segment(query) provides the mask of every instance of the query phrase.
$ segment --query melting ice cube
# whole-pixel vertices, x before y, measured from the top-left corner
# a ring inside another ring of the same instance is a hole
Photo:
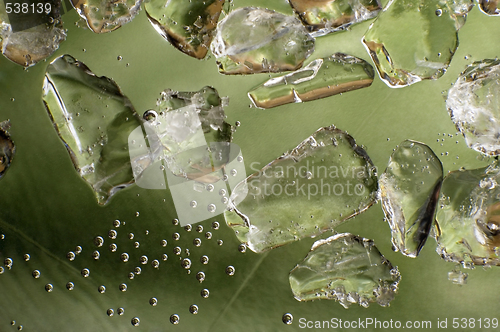
[[[422,143],[410,140],[404,140],[395,150],[392,154],[385,172],[380,177],[379,183],[383,209],[387,220],[391,228],[393,249],[413,258],[417,256],[426,241],[432,226],[440,189],[443,179],[443,168],[439,159],[429,147]]]
[[[290,5],[292,6],[310,32],[311,30],[314,36],[320,36],[332,32],[346,29],[350,25],[357,23],[376,17],[381,8],[381,6],[378,0],[327,0],[323,1],[309,0],[289,0]]]
[[[0,11],[0,45],[2,52],[9,60],[26,67],[31,66],[51,55],[54,51],[58,49],[60,43],[66,39],[66,33],[63,28],[61,18],[61,0],[50,0],[48,1],[40,2],[36,8],[35,14],[30,12],[31,6],[28,13],[19,12],[17,15],[13,9],[10,14]],[[41,13],[37,12],[42,9]]]
[[[500,265],[500,187],[498,183],[500,179],[500,166],[495,163],[484,168],[469,170],[461,170],[450,172],[445,178],[443,182],[440,199],[436,216],[437,229],[436,233],[437,251],[443,259],[461,264],[466,268],[471,268],[475,265]]]
[[[490,155],[496,155],[500,154],[500,60],[496,60],[486,59],[487,60],[478,61],[468,66],[448,92],[446,104],[451,117],[457,128],[464,135],[467,145],[477,151]]]
[[[69,55],[64,55],[51,62],[47,68],[43,88],[43,101],[56,130],[67,149],[74,165],[81,177],[91,185],[100,204],[105,204],[116,191],[133,183],[133,176],[128,153],[128,137],[130,132],[142,124],[128,98],[124,96],[115,82],[107,77],[97,77],[86,65]]]
[[[308,255],[295,268],[290,271],[289,280],[292,291],[296,299],[300,301],[308,301],[318,299],[334,299],[347,309],[351,304],[356,303],[364,307],[368,307],[370,303],[375,302],[382,306],[389,306],[396,294],[401,277],[397,267],[393,266],[379,251],[372,240],[366,239],[347,233],[332,236],[324,240],[315,241]]]
[[[182,52],[196,58],[200,59],[204,58],[208,51],[219,17],[221,13],[224,0],[198,0],[182,1],[160,0],[152,0],[145,3],[145,9],[149,19],[156,31]]]
[[[314,40],[297,18],[266,9],[253,7],[245,7],[234,10],[218,24],[215,38],[211,45],[211,50],[216,57],[220,72],[224,74],[248,74],[266,72],[278,72],[299,69],[304,61],[314,51]]]
[[[363,37],[363,42],[377,68],[380,78],[390,87],[404,87],[426,79],[437,79],[444,74],[458,46],[458,39],[457,30],[463,24],[466,14],[472,7],[472,2],[468,0],[460,1],[420,0],[412,1],[390,1]],[[402,41],[401,36],[405,36]]]
[[[230,196],[230,210],[225,212],[226,223],[237,233],[237,238],[255,252],[262,252],[302,238],[318,235],[365,210],[375,202],[378,187],[375,169],[364,149],[357,145],[351,136],[333,126],[321,128],[290,151],[284,154],[247,178],[236,186]]]
[[[337,53],[327,58],[314,60],[303,68],[289,74],[283,76],[270,79],[261,85],[251,90],[248,95],[256,107],[263,108],[270,108],[294,102],[303,102],[322,98],[337,94],[370,86],[373,83],[374,73],[373,67],[365,61],[359,58],[340,53]]]
[[[104,33],[113,31],[132,20],[138,13],[143,0],[71,0],[73,6],[81,17],[86,21],[89,28],[96,33]]]
[[[12,161],[13,157],[15,153],[15,147],[14,143],[11,138],[8,131],[10,128],[10,122],[11,121],[7,120],[0,123],[0,178],[2,178],[9,167]]]

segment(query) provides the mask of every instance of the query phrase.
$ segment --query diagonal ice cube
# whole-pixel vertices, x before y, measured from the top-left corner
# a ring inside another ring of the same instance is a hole
[[[117,29],[123,25],[131,21],[138,13],[143,0],[71,0],[73,6],[81,17],[86,21],[89,28],[96,33],[103,33],[110,32]]]
[[[469,170],[460,170],[451,172],[445,177],[442,187],[439,205],[436,215],[437,230],[436,234],[437,246],[436,250],[444,260],[460,263],[466,268],[472,268],[476,265],[500,265],[500,167],[497,162],[484,168]]]
[[[419,253],[426,241],[432,226],[440,189],[443,178],[443,168],[439,159],[429,147],[422,143],[410,140],[405,140],[396,148],[391,156],[385,172],[380,176],[379,183],[383,210],[391,229],[393,249],[407,256],[415,258]]]
[[[318,130],[292,150],[284,154],[247,178],[236,186],[230,196],[230,210],[225,213],[226,223],[235,231],[237,238],[255,252],[262,252],[307,237],[315,236],[332,229],[339,224],[369,208],[375,201],[378,188],[376,170],[364,149],[357,145],[351,136],[333,126],[329,126]]]
[[[252,7],[245,7],[234,10],[218,24],[215,38],[211,45],[212,52],[216,57],[220,72],[224,74],[249,74],[265,72],[278,72],[299,69],[304,61],[314,51],[314,40],[296,17],[286,15],[267,9]]]
[[[332,32],[346,29],[349,26],[376,17],[381,9],[380,1],[376,0],[325,0],[321,1],[313,0],[289,0],[290,4],[308,29],[316,37]]]
[[[124,96],[115,82],[107,77],[96,77],[85,64],[68,55],[64,55],[51,62],[47,68],[43,88],[43,101],[56,130],[67,149],[75,168],[83,179],[90,184],[95,193],[99,204],[105,204],[116,191],[129,185],[134,182],[128,151],[128,136],[141,122],[128,98]]]
[[[382,306],[389,306],[396,294],[401,277],[397,267],[393,266],[379,251],[372,240],[366,239],[347,233],[332,236],[324,240],[315,241],[308,255],[295,268],[290,271],[289,278],[291,289],[296,299],[300,301],[308,301],[318,299],[333,299],[337,301],[346,309],[352,304],[356,303],[364,307],[368,307],[370,303],[375,302]]]
[[[219,17],[221,13],[224,0],[198,0],[182,1],[160,0],[152,0],[145,3],[145,9],[150,22],[157,31],[161,35],[182,52],[193,57],[200,59],[204,58],[208,51]]]
[[[485,60],[475,62],[467,67],[448,92],[446,103],[449,113],[458,130],[464,135],[467,145],[473,149],[488,155],[496,155],[500,154],[500,60],[485,59]]]
[[[66,33],[62,26],[61,15],[62,6],[60,0],[49,0],[32,5],[37,7],[28,7],[28,14],[18,10],[17,15],[15,12],[16,5],[21,3],[10,3],[10,13],[5,12],[3,4],[0,7],[0,46],[3,54],[10,60],[25,67],[29,67],[46,58],[59,48],[59,44],[66,39]],[[35,8],[32,13],[31,8]]]
[[[0,179],[4,176],[12,161],[13,157],[15,153],[15,145],[10,136],[8,131],[10,128],[10,122],[11,121],[7,120],[0,123]]]
[[[458,36],[457,31],[463,24],[468,11],[472,8],[472,0],[455,1],[451,0],[402,0],[400,1],[390,1],[363,37],[363,42],[377,68],[380,78],[390,87],[398,88],[407,86],[425,79],[437,79],[444,74],[458,46]]]
[[[373,83],[374,73],[373,67],[365,61],[359,58],[340,53],[336,53],[328,58],[314,60],[303,68],[289,74],[283,76],[270,79],[261,85],[251,90],[248,95],[255,106],[261,108],[270,108],[294,102],[303,102],[327,97],[333,95],[370,86]]]

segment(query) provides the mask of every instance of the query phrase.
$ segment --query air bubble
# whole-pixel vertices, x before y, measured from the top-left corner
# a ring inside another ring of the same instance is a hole
[[[100,236],[96,236],[98,237],[95,237],[94,242],[95,246],[99,247],[103,247],[102,246],[104,242],[104,239]]]
[[[243,157],[242,156],[238,156],[237,159],[238,162],[242,162],[243,161]]]
[[[66,256],[68,260],[72,261],[74,260],[76,255],[75,254],[75,253],[71,251],[69,252],[68,252]]]
[[[200,233],[203,231],[203,226],[202,225],[198,225],[196,228],[196,230],[199,234]]]
[[[442,9],[437,9],[435,12],[436,16],[440,17],[442,14]]]
[[[117,250],[117,245],[113,243],[114,244],[110,244],[109,249],[111,252],[116,252]]]
[[[164,261],[168,260],[168,255],[167,254],[163,254],[162,256],[162,260]]]
[[[108,237],[111,239],[116,239],[117,235],[117,231],[115,230],[110,230],[108,233]]]
[[[168,243],[166,239],[162,239],[164,240],[161,240],[161,243],[162,247],[166,247]]]
[[[124,314],[124,308],[121,307],[117,309],[118,316],[119,314],[120,316]]]
[[[103,293],[105,293],[106,289],[107,288],[103,285],[102,285],[98,287],[98,292],[102,294]]]
[[[201,239],[197,238],[196,237],[193,241],[193,245],[197,247],[200,247],[202,242],[201,243]]]
[[[54,287],[53,286],[53,285],[49,283],[50,284],[46,284],[45,286],[45,290],[48,292],[52,292]]]
[[[175,314],[174,314],[170,316],[170,322],[175,325],[179,324],[179,319],[180,321],[179,315]]]
[[[86,278],[87,277],[88,277],[90,273],[89,269],[85,268],[81,270],[81,275]]]
[[[214,190],[214,186],[212,184],[208,184],[206,188],[207,191],[212,192]]]
[[[117,219],[117,220],[114,221],[113,224],[114,227],[120,227],[121,223],[121,221]]]
[[[219,195],[221,196],[225,196],[227,193],[228,192],[224,189],[220,189],[219,191]]]
[[[134,234],[133,233],[129,233],[128,236],[128,237],[130,240],[134,239]]]
[[[216,211],[216,207],[215,204],[210,204],[207,206],[207,210],[212,213],[214,213]]]
[[[140,246],[140,243],[137,241],[135,243],[134,241],[134,246],[137,250]]]
[[[134,269],[134,273],[137,275],[140,275],[142,271],[143,270],[139,267],[135,267]]]
[[[186,224],[188,225],[184,226],[185,231],[190,232],[192,229],[192,225],[190,224]]]
[[[178,241],[180,238],[180,234],[178,233],[174,233],[173,232],[172,237],[175,241]]]
[[[190,202],[190,206],[193,208],[196,208],[197,204],[198,203],[194,200]]]
[[[190,313],[193,314],[198,314],[198,311],[199,309],[197,305],[191,305],[189,308]]]
[[[205,235],[206,240],[207,239],[211,239],[212,237],[212,233],[210,232],[206,232]]]
[[[0,267],[0,274],[3,274],[5,270],[3,267]]]
[[[30,260],[30,255],[28,254],[24,254],[23,258],[26,262]]]
[[[150,297],[149,304],[152,306],[157,306],[158,302],[157,298],[153,297],[151,299]]]
[[[94,260],[98,260],[100,257],[100,252],[96,250],[96,252],[95,250],[92,254],[92,256]]]
[[[191,266],[191,260],[188,258],[184,258],[181,262],[181,266],[185,269],[189,269]]]
[[[227,266],[225,270],[226,274],[230,276],[233,276],[235,273],[235,269],[234,267],[230,265],[231,266]]]
[[[285,313],[282,318],[283,323],[287,325],[291,325],[293,321],[293,317],[292,314],[288,313]]]
[[[230,173],[232,176],[236,176],[237,174],[237,170],[236,169],[232,169],[230,172]]]
[[[66,288],[68,291],[72,291],[74,288],[75,287],[73,282],[69,282],[66,284]]]
[[[238,251],[242,253],[245,253],[246,252],[246,248],[247,248],[245,244],[240,244],[238,247]]]
[[[4,260],[4,264],[8,269],[12,269],[11,268],[13,264],[13,262],[12,258],[7,258]]]
[[[118,57],[117,55],[117,60],[120,61],[124,58],[123,57],[119,55]]]
[[[205,255],[203,255],[202,257],[201,255],[200,262],[205,265],[208,264],[209,261],[209,257]]]
[[[111,308],[107,310],[107,314],[110,318],[111,317],[114,315],[114,310]]]
[[[177,246],[177,247],[174,248],[173,251],[175,255],[180,255],[182,251],[182,250],[181,248]]]
[[[200,295],[204,298],[208,298],[209,296],[209,290],[207,289],[202,289],[202,292],[201,290]]]
[[[131,324],[134,326],[139,326],[140,322],[140,319],[138,317],[134,317],[133,319],[132,317]]]
[[[220,238],[217,242],[218,245],[221,246],[223,245],[223,240],[220,240]]]
[[[140,263],[144,265],[145,263],[146,265],[148,261],[148,257],[145,255],[144,255],[140,257]]]
[[[128,262],[129,260],[129,254],[127,253],[122,253],[120,256],[121,261],[124,262]]]
[[[36,279],[38,279],[40,277],[41,273],[39,270],[35,270],[32,272],[32,276]]]
[[[137,211],[135,214],[136,217],[139,217],[140,215],[141,214]]]
[[[158,260],[153,260],[151,263],[152,267],[156,269],[158,269],[160,264]]]
[[[173,225],[175,226],[179,225],[179,220],[177,219],[173,219],[172,222]]]
[[[214,230],[218,230],[220,225],[218,225],[220,224],[216,221],[212,223],[212,227]]]
[[[196,278],[201,284],[205,279],[205,273],[201,271],[196,274]]]
[[[75,252],[77,255],[81,253],[83,249],[82,248],[81,246],[76,246],[75,248]]]
[[[119,289],[122,293],[123,292],[127,291],[127,284],[123,283],[119,285]]]

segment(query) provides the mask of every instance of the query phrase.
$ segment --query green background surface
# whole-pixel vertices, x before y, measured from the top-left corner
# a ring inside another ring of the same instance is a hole
[[[97,75],[114,79],[139,113],[154,107],[161,90],[196,91],[206,85],[214,86],[221,96],[229,96],[229,105],[225,108],[228,123],[242,122],[232,141],[241,147],[248,173],[253,172],[249,164],[256,162],[263,166],[295,146],[320,127],[333,124],[352,135],[362,145],[382,173],[395,146],[406,138],[426,142],[442,160],[445,172],[463,167],[477,168],[490,162],[466,147],[462,136],[458,134],[446,111],[444,93],[468,63],[485,58],[495,58],[500,52],[500,18],[486,16],[475,6],[459,33],[460,45],[446,74],[438,81],[426,81],[401,89],[390,89],[377,77],[371,87],[316,101],[264,110],[251,108],[246,92],[266,80],[270,75],[224,76],[219,74],[213,57],[200,61],[182,54],[155,32],[143,11],[130,23],[111,33],[98,35],[74,25],[79,19],[74,10],[63,16],[68,38],[50,58],[26,70],[0,56],[0,120],[10,119],[17,151],[10,169],[0,181],[0,232],[6,235],[0,243],[0,260],[11,257],[15,265],[0,276],[0,331],[15,331],[21,324],[24,331],[286,331],[301,330],[299,320],[361,319],[431,321],[434,331],[439,320],[458,318],[500,318],[500,281],[498,268],[470,270],[467,286],[457,286],[448,281],[447,274],[455,265],[442,261],[435,251],[435,241],[430,239],[416,260],[391,251],[390,232],[379,203],[335,229],[374,239],[379,249],[401,271],[400,291],[388,309],[373,304],[367,309],[353,305],[348,311],[334,301],[298,302],[292,297],[287,274],[307,253],[315,239],[306,239],[262,254],[240,253],[234,232],[225,225],[222,215],[202,222],[204,233],[190,232],[172,224],[175,212],[169,191],[146,190],[133,186],[116,194],[105,207],[98,206],[91,189],[76,173],[65,148],[53,128],[41,99],[43,77],[47,64],[56,57],[67,53],[82,61]],[[360,40],[371,22],[364,22],[347,31],[318,38],[315,52],[307,61],[341,52],[371,61]],[[172,251],[176,245],[190,249],[193,264],[189,276]],[[235,1],[235,6],[260,5],[292,14],[285,0],[270,4],[263,1]],[[139,263],[139,257],[146,254],[150,260],[159,259],[166,252],[170,258],[157,269]],[[99,261],[92,260],[93,240],[99,234],[106,239]],[[127,223],[118,228],[118,238],[113,241],[106,236],[116,218]],[[73,262],[66,260],[66,253],[78,245],[84,248]],[[136,266],[142,266],[142,273],[130,281],[126,276]],[[282,316],[289,311],[294,317],[293,325],[283,325]],[[233,277],[224,274],[227,265],[233,265],[237,271]],[[195,277],[197,271],[206,272],[206,279],[201,285]],[[180,315],[180,324],[172,325],[168,320],[171,314]],[[131,254],[129,263],[119,262],[122,251]],[[188,313],[191,304],[199,305],[198,315]],[[89,278],[83,278],[79,272],[85,267],[91,270]],[[107,248],[112,241],[118,245],[118,252],[112,253]],[[199,295],[202,288],[211,290],[207,300]],[[199,262],[200,255],[209,255],[208,266]],[[69,280],[76,285],[71,293],[64,288]],[[131,326],[133,316],[141,318],[139,327]],[[210,229],[214,219],[222,224],[219,230]],[[198,249],[191,242],[198,236],[203,239]],[[117,288],[123,281],[129,289],[122,293]],[[148,302],[154,295],[159,304],[153,308]],[[41,277],[35,280],[30,273],[40,269]],[[55,287],[50,294],[44,290],[48,282]],[[214,233],[211,241],[203,238],[206,231]],[[108,288],[103,295],[96,290],[102,284]],[[113,318],[106,315],[107,308],[116,310]],[[124,316],[117,316],[117,307],[125,308]],[[174,232],[180,232],[180,241],[171,239]],[[166,238],[170,244],[164,249],[159,243]],[[26,263],[22,258],[26,252],[32,256]],[[134,248],[133,241],[140,241],[140,248]],[[225,242],[220,247],[216,242],[219,238]],[[134,233],[134,240],[129,240],[128,233]],[[401,35],[401,43],[409,42]]]

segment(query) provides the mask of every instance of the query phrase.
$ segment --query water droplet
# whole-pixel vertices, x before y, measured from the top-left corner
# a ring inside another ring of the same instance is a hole
[[[45,286],[45,290],[48,292],[52,292],[53,290],[53,285],[49,283],[50,284],[46,284]]]
[[[75,254],[75,253],[71,251],[69,252],[68,252],[66,256],[68,260],[72,261],[74,260],[76,255]]]
[[[227,266],[225,270],[226,274],[230,276],[233,276],[235,273],[235,269],[234,267],[230,265],[231,266]]]
[[[114,244],[110,244],[109,249],[111,252],[116,252],[117,250],[117,245],[113,243]]]
[[[211,239],[212,237],[212,233],[211,232],[207,232],[206,231],[205,236],[207,239]]]
[[[134,317],[133,319],[132,317],[131,324],[134,326],[139,326],[140,322],[140,319],[138,317]]]
[[[128,262],[129,260],[129,254],[127,253],[122,253],[120,256],[121,261],[124,262]]]
[[[123,292],[127,291],[127,284],[123,283],[119,285],[119,290]]]
[[[98,289],[99,293],[105,293],[106,289],[107,288],[103,285],[99,286]]]
[[[220,238],[217,242],[218,245],[221,246],[223,245],[223,240],[220,240]]]
[[[210,204],[207,206],[207,210],[212,213],[214,213],[216,210],[216,206],[214,204]]]
[[[196,274],[196,278],[201,284],[205,279],[205,273],[201,271]]]
[[[101,236],[97,236],[96,238],[95,236],[94,242],[95,246],[100,247],[103,245],[104,241],[104,240]]]
[[[283,323],[287,325],[291,325],[293,321],[293,317],[292,314],[288,313],[285,313],[282,318]]]
[[[175,241],[178,241],[180,238],[180,234],[178,233],[174,233],[173,232],[172,237]]]
[[[180,255],[182,251],[182,250],[181,248],[177,246],[177,247],[174,248],[173,251],[175,255]]]
[[[68,282],[66,285],[66,289],[70,291],[72,291],[74,288],[75,287],[73,282]]]
[[[117,219],[118,220],[113,221],[113,226],[117,228],[120,227],[121,223],[121,221]]]
[[[166,239],[162,239],[164,240],[161,240],[161,245],[164,247],[166,247],[168,243]]]
[[[203,231],[203,226],[202,225],[198,225],[196,228],[196,230],[199,234],[200,233]]]
[[[173,219],[172,222],[173,225],[175,226],[179,225],[179,220],[177,219]]]
[[[149,304],[152,306],[157,306],[158,302],[157,298],[153,297],[151,299],[150,297]]]
[[[209,296],[209,290],[207,289],[202,289],[202,292],[201,290],[200,295],[204,298],[208,298]]]
[[[107,314],[110,318],[111,317],[114,315],[114,310],[111,308],[107,310]]]
[[[117,309],[118,316],[119,314],[120,316],[124,314],[124,308],[121,307]]]
[[[190,202],[190,206],[193,208],[196,208],[197,204],[198,203],[194,200]]]
[[[238,247],[238,251],[242,253],[245,253],[246,252],[246,248],[247,248],[245,244],[240,244]]]
[[[146,265],[148,261],[148,257],[145,255],[144,255],[140,257],[140,263],[144,265],[145,263]]]
[[[115,230],[110,230],[108,233],[108,237],[111,239],[116,239],[117,235],[117,231]]]
[[[208,264],[209,261],[209,257],[205,255],[203,255],[202,257],[201,255],[200,262],[205,265]]]
[[[153,260],[151,263],[152,267],[156,269],[160,267],[159,266],[160,264],[158,260]]]
[[[218,225],[220,224],[216,221],[212,223],[212,227],[214,230],[218,230],[220,225]]]
[[[190,224],[186,224],[188,225],[184,226],[185,231],[190,232],[192,229],[192,225]]]
[[[174,314],[170,316],[170,322],[175,325],[179,324],[179,319],[180,321],[179,315],[175,314]]]
[[[196,314],[198,313],[198,309],[199,309],[197,305],[191,305],[189,308],[190,313],[192,314]]]
[[[88,277],[90,273],[89,269],[85,268],[81,270],[81,275],[86,278],[87,277]]]
[[[189,269],[191,266],[191,260],[188,258],[184,258],[181,262],[181,266],[185,269]]]
[[[197,238],[196,237],[193,241],[193,245],[197,247],[200,247],[201,245],[201,239]]]
[[[26,261],[29,261],[30,259],[30,255],[28,254],[24,254],[23,258],[25,262]]]

